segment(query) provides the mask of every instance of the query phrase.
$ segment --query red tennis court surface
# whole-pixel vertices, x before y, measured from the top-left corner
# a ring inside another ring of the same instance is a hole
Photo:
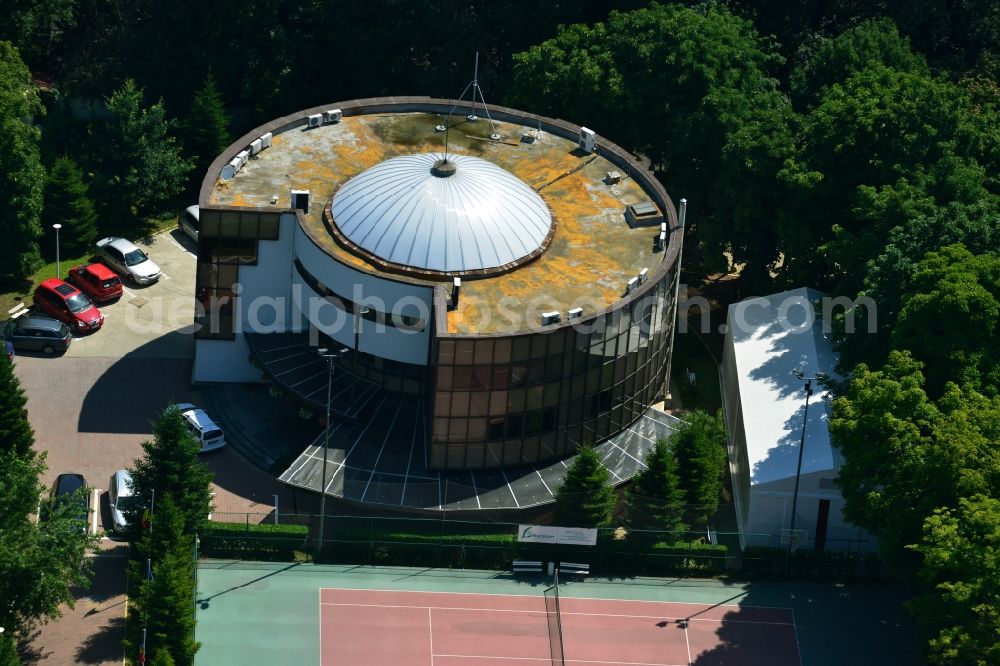
[[[545,597],[531,596],[336,589],[320,589],[321,665],[345,664],[355,666],[411,665],[452,666],[526,666],[552,663]],[[793,616],[790,609],[576,598],[563,595],[561,601],[565,663],[572,666],[599,664],[606,666],[727,666],[763,664],[770,666],[801,666]]]

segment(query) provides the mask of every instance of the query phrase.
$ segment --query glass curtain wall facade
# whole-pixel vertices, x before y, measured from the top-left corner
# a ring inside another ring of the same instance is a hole
[[[512,336],[443,336],[437,339],[437,357],[428,462],[433,469],[469,469],[498,467],[552,460],[571,454],[582,443],[597,443],[631,425],[663,391],[673,322],[674,270],[670,270],[644,294],[600,316],[569,325]]]

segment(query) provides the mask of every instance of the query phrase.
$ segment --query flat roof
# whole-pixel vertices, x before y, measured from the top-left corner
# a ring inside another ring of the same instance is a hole
[[[836,355],[832,348],[831,335],[823,332],[822,322],[815,316],[809,325],[812,304],[825,294],[812,289],[800,288],[763,297],[751,298],[729,306],[727,325],[733,336],[734,354],[745,433],[751,485],[756,485],[795,477],[805,409],[805,382],[793,373],[799,369],[806,379],[824,373],[835,379]],[[831,415],[830,394],[819,382],[814,381],[809,406],[802,461],[802,474],[836,470],[843,460],[839,451],[831,445],[828,424]]]
[[[539,194],[551,212],[557,228],[545,252],[534,261],[502,275],[480,279],[464,278],[458,308],[447,314],[448,334],[510,333],[536,327],[540,313],[582,307],[585,316],[608,307],[624,295],[626,283],[645,267],[653,274],[669,252],[653,253],[653,241],[660,227],[630,228],[624,218],[625,206],[649,202],[653,197],[627,175],[616,184],[606,183],[606,172],[622,168],[604,157],[579,151],[575,142],[542,130],[532,142],[522,141],[522,135],[538,131],[532,126],[493,120],[501,141],[490,141],[491,125],[485,117],[472,122],[457,114],[450,117],[449,152],[483,158],[512,173]],[[311,192],[310,208],[303,229],[332,257],[363,270],[416,282],[420,280],[389,273],[341,247],[323,224],[323,210],[336,191],[353,177],[391,157],[443,150],[444,134],[434,129],[444,121],[444,114],[420,112],[374,112],[344,117],[341,122],[313,128],[295,127],[274,135],[272,146],[255,157],[230,181],[216,181],[208,196],[207,204],[288,209],[292,188]]]

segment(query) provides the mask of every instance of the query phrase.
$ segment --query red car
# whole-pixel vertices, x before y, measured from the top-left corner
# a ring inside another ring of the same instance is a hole
[[[65,323],[74,331],[79,332],[92,331],[101,328],[105,317],[82,292],[73,286],[57,278],[51,278],[42,282],[35,290],[34,299],[35,306],[44,313]]]
[[[116,274],[103,264],[97,263],[91,263],[74,267],[70,269],[67,281],[76,286],[96,303],[105,303],[120,298],[123,292],[122,282]]]

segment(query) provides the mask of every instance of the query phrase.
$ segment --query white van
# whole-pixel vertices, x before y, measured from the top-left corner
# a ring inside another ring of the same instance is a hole
[[[205,411],[189,403],[174,405],[180,411],[186,425],[191,433],[200,444],[200,454],[218,449],[225,445],[224,431],[208,415]]]
[[[186,208],[179,216],[179,227],[181,231],[189,236],[197,243],[200,229],[200,217],[198,205],[193,205]]]
[[[112,530],[117,534],[123,534],[128,528],[127,514],[138,506],[137,499],[134,495],[131,486],[131,478],[128,470],[122,469],[115,472],[111,477],[109,483],[109,501],[112,519]]]

